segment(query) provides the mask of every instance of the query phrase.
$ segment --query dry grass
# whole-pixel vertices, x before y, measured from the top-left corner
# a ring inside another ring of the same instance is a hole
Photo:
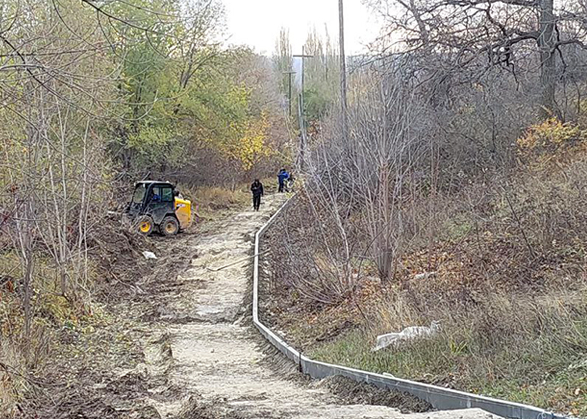
[[[180,185],[179,188],[186,197],[192,200],[192,203],[196,205],[198,217],[203,220],[215,220],[227,215],[229,212],[242,209],[252,204],[250,189],[250,183],[246,183],[237,186],[234,190],[224,187],[217,187],[205,186],[194,188],[187,188]],[[265,189],[265,194],[275,192],[274,179],[262,179]]]
[[[58,272],[50,260],[37,257],[33,279],[35,284],[32,302],[32,322],[30,335],[26,337],[24,331],[24,320],[20,298],[21,290],[18,284],[18,277],[20,273],[20,261],[16,253],[7,250],[0,254],[0,264],[3,268],[0,284],[0,417],[12,417],[18,404],[22,402],[31,389],[29,380],[31,376],[41,376],[55,354],[53,351],[54,347],[55,332],[63,328],[78,327],[91,320],[88,311],[91,306],[79,292],[76,297],[65,297],[58,293],[59,285]]]
[[[10,417],[16,412],[17,404],[27,389],[26,381],[21,377],[25,370],[25,363],[22,357],[15,348],[13,344],[4,338],[0,340],[0,417]]]
[[[218,211],[227,210],[243,204],[248,197],[248,193],[242,187],[233,191],[232,190],[216,187],[205,187],[195,190],[195,199],[198,206],[202,211]]]
[[[324,361],[340,363],[372,371],[390,373],[396,376],[422,381],[540,406],[560,412],[584,416],[587,412],[587,384],[585,380],[587,365],[584,361],[587,348],[587,289],[573,292],[552,290],[548,295],[537,296],[518,294],[494,293],[489,290],[475,307],[466,308],[439,301],[429,301],[429,311],[423,312],[410,303],[410,298],[400,291],[387,296],[371,310],[371,327],[364,326],[327,343],[315,346],[312,355]],[[430,319],[441,320],[443,329],[435,338],[377,352],[371,352],[377,334],[402,330],[405,326],[429,324]]]
[[[275,314],[271,320],[305,351],[322,360],[536,405],[562,413],[587,416],[587,289],[585,265],[587,261],[587,158],[580,153],[572,160],[519,170],[515,177],[498,176],[492,182],[475,184],[458,195],[437,197],[435,222],[414,227],[421,232],[407,241],[393,282],[379,283],[375,264],[358,257],[354,264],[360,282],[354,293],[337,304],[321,305],[306,298],[309,294],[297,288],[291,277],[288,258],[280,258],[272,289],[286,299],[288,310],[270,307]],[[441,320],[443,330],[436,338],[378,352],[371,352],[377,335],[416,325],[429,325],[432,320]],[[300,265],[303,254],[315,251],[309,230],[287,233],[297,241],[288,250],[290,260]],[[283,240],[279,232],[274,232],[273,242]],[[416,275],[432,272],[430,276],[420,277]],[[356,237],[360,249],[361,235]],[[314,278],[316,284],[324,279]]]

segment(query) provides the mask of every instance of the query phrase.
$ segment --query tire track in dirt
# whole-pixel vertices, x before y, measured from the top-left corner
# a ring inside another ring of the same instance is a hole
[[[267,353],[260,348],[249,320],[244,303],[250,279],[250,262],[238,263],[221,270],[214,270],[252,255],[254,234],[270,217],[285,200],[283,195],[275,195],[266,198],[260,212],[246,211],[220,222],[200,237],[186,241],[183,251],[198,253],[190,265],[173,283],[167,292],[153,296],[152,304],[160,315],[152,324],[157,336],[145,352],[146,367],[151,375],[162,377],[160,387],[150,389],[151,403],[163,418],[191,419],[202,418],[368,418],[429,419],[458,418],[468,419],[491,418],[487,413],[476,410],[453,412],[433,412],[405,415],[392,408],[366,405],[349,405],[328,391],[328,386],[297,379],[291,379],[265,361]]]

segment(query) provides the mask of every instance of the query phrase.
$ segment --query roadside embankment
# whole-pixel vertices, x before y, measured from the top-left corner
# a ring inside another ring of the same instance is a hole
[[[361,209],[334,219],[332,208],[324,208],[308,189],[268,232],[266,242],[272,252],[267,256],[262,318],[298,349],[315,359],[537,406],[549,410],[575,416],[587,415],[587,389],[585,356],[587,352],[587,286],[585,268],[587,161],[580,152],[573,157],[539,169],[521,169],[516,181],[508,180],[508,189],[487,189],[486,185],[473,184],[456,196],[435,196],[434,236],[423,234],[414,237],[396,257],[392,277],[382,279],[376,263],[365,249],[366,237],[361,235]],[[390,347],[376,352],[372,351],[377,335],[401,331],[408,326],[429,326],[434,321],[440,321],[441,331],[433,337]]]

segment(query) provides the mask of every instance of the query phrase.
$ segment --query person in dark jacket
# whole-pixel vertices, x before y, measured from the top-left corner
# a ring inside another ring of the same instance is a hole
[[[255,211],[259,211],[259,209],[261,202],[261,198],[264,194],[263,186],[259,179],[255,179],[251,186],[251,191],[253,195],[253,206]]]
[[[283,193],[286,180],[289,178],[289,174],[288,173],[285,169],[281,169],[281,170],[278,175],[278,182],[279,186],[278,191],[279,193]]]

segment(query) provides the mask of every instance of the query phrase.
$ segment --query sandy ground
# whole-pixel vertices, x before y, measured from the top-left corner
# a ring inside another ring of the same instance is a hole
[[[139,366],[152,377],[160,378],[149,390],[151,404],[162,418],[196,419],[201,418],[400,418],[406,419],[477,418],[492,418],[487,413],[475,410],[452,412],[434,412],[404,415],[392,408],[366,405],[346,405],[323,384],[294,377],[275,367],[275,361],[259,346],[259,339],[251,325],[246,302],[250,280],[250,257],[252,253],[254,235],[284,201],[285,197],[274,195],[266,198],[260,212],[246,211],[218,223],[206,233],[187,241],[190,248],[181,250],[196,255],[187,269],[175,280],[153,297],[152,304],[158,315],[152,321],[152,336],[145,352],[145,363]],[[219,269],[242,259],[247,259],[242,263]]]

